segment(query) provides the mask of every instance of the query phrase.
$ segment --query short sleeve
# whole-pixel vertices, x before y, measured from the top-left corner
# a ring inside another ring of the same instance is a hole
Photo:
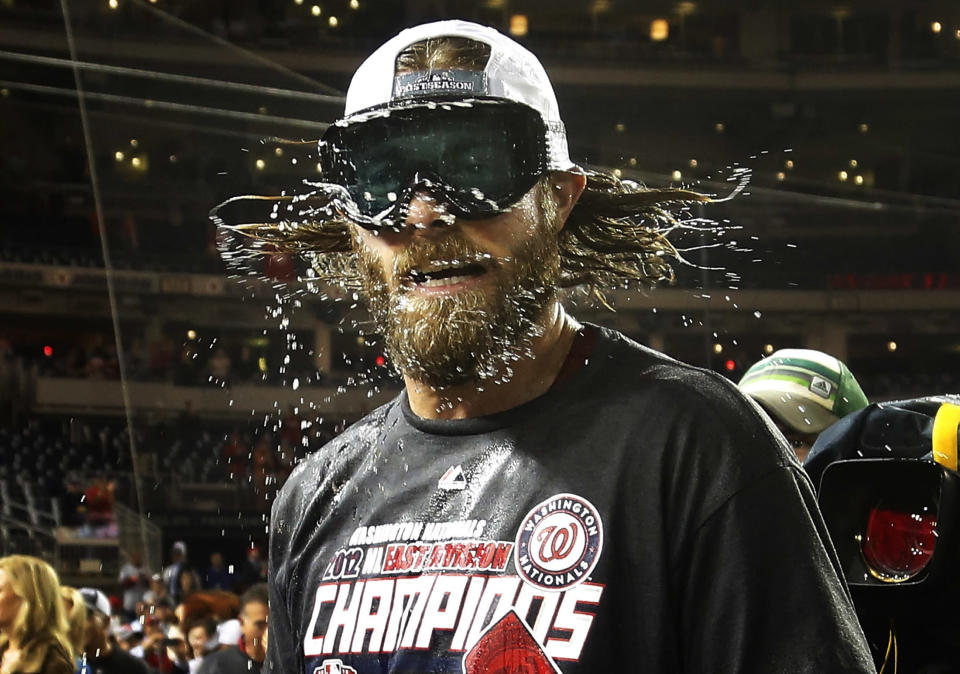
[[[271,518],[269,549],[269,567],[268,582],[270,615],[267,652],[264,671],[268,674],[293,674],[302,669],[302,640],[293,628],[294,622],[291,617],[288,599],[289,595],[287,566],[289,553],[286,532],[285,506],[288,490],[282,493],[274,505]]]
[[[685,672],[714,671],[732,673],[784,673],[875,672],[874,665],[808,480],[799,468],[786,466],[774,469],[734,494],[702,524],[690,542],[682,570],[681,618]]]

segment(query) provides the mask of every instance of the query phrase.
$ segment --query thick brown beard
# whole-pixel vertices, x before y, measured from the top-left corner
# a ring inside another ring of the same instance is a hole
[[[493,292],[476,289],[436,297],[410,294],[397,283],[392,289],[374,253],[361,243],[357,243],[357,268],[372,316],[386,343],[388,355],[396,368],[410,379],[441,390],[470,381],[508,381],[512,375],[511,363],[528,355],[531,341],[542,329],[540,322],[545,310],[556,297],[560,270],[558,241],[541,204],[528,211],[537,221],[530,236],[515,250],[512,258],[498,260],[486,266],[498,277]],[[419,238],[399,252],[393,273],[413,268],[433,260],[479,260],[486,252],[472,246],[453,225],[446,236],[436,239]]]

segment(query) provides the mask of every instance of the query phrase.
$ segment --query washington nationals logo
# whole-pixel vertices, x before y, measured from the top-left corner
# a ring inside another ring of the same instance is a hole
[[[573,494],[557,494],[542,502],[532,509],[524,519],[517,536],[514,551],[515,565],[520,576],[527,582],[544,589],[561,590],[574,586],[587,578],[599,559],[603,543],[602,522],[597,510],[589,501]]]

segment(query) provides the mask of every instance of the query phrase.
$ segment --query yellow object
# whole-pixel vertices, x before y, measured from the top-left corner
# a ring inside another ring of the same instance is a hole
[[[937,412],[934,422],[932,437],[933,458],[939,464],[954,471],[958,471],[958,426],[960,426],[960,406],[949,403],[943,403]]]

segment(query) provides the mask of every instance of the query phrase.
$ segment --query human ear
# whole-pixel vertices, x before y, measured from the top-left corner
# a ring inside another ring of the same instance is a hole
[[[557,227],[558,231],[562,228],[585,188],[586,184],[586,176],[581,173],[567,172],[552,172],[549,181],[550,191],[557,208]]]

